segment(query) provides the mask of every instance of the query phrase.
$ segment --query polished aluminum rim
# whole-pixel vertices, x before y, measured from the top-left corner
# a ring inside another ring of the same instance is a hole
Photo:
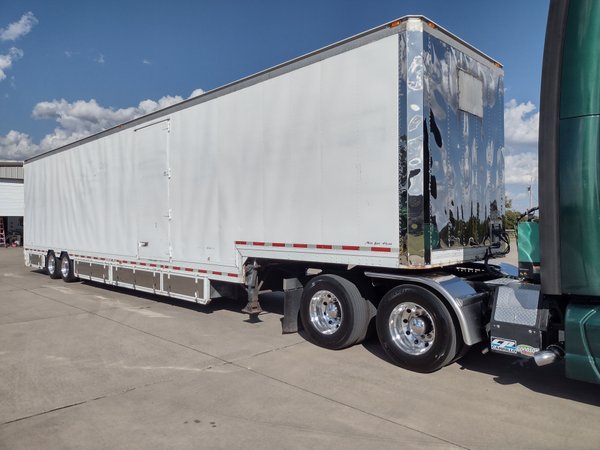
[[[417,304],[412,302],[405,302],[397,305],[392,311],[389,318],[389,329],[392,339],[397,346],[404,352],[411,355],[420,355],[425,353],[430,350],[435,338],[435,331],[431,315],[424,308]]]
[[[330,335],[336,332],[339,328],[342,321],[342,307],[337,297],[332,292],[325,290],[320,290],[313,295],[310,301],[310,320],[317,331],[325,335]]]
[[[47,268],[49,273],[52,274],[55,272],[56,267],[56,263],[55,256],[51,254],[51,255],[48,256]]]
[[[68,259],[69,258],[64,257],[61,261],[61,272],[63,277],[68,277],[70,269],[70,263]]]

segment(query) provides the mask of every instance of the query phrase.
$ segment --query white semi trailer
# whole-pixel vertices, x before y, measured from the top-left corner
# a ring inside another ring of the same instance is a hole
[[[499,276],[493,265],[472,263],[503,251],[503,72],[500,64],[425,18],[405,17],[183,102],[30,159],[25,163],[25,265],[45,269],[51,278],[82,279],[207,304],[212,298],[247,291],[246,313],[259,314],[258,292],[262,289],[285,290],[284,331],[296,331],[299,316],[310,340],[335,350],[362,341],[375,317],[380,341],[395,362],[414,371],[434,371],[460,356],[468,347],[484,339],[490,280]]]

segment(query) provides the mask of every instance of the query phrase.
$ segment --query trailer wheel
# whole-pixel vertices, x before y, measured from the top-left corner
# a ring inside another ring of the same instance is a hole
[[[379,305],[376,318],[378,337],[385,351],[395,364],[403,368],[418,372],[427,373],[435,371],[450,363],[457,353],[457,332],[451,316],[444,304],[431,292],[421,287],[413,285],[401,285],[390,290],[382,299]]]
[[[53,251],[49,251],[46,260],[46,271],[51,279],[57,279],[61,277],[61,275],[58,261]]]
[[[357,287],[352,282],[339,276],[326,274],[314,277],[305,287],[301,299],[300,313],[303,326],[311,341],[319,346],[331,349],[339,349],[353,345],[362,337],[366,335],[369,322],[369,308],[367,302],[361,295]]]
[[[74,265],[73,261],[69,257],[66,252],[62,257],[60,261],[60,274],[64,282],[72,282],[77,280],[74,274]]]

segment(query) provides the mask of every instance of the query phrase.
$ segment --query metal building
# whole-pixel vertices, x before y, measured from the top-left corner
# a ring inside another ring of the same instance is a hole
[[[22,245],[23,226],[24,206],[23,161],[0,161],[0,221],[0,242],[5,241],[6,245],[15,242]]]

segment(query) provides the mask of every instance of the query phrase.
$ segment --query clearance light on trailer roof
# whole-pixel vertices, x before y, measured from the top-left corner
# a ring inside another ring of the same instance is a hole
[[[401,22],[400,20],[396,20],[392,22],[389,25],[390,28],[393,28],[399,26]]]
[[[433,29],[436,29],[437,27],[438,26],[434,23],[430,21],[426,22],[427,25],[428,26]]]

